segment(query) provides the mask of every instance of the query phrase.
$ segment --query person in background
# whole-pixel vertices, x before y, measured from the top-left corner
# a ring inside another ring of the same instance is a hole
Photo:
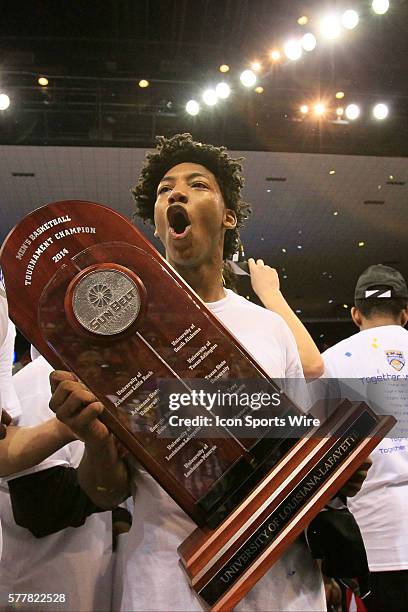
[[[408,289],[405,281],[397,269],[379,264],[371,266],[362,273],[357,282],[355,290],[355,304],[351,311],[352,319],[360,331],[324,352],[325,378],[356,379],[355,385],[360,388],[360,397],[369,396],[372,389],[380,391],[380,385],[386,385],[389,380],[402,405],[406,407],[408,394],[408,332],[405,328],[408,318]],[[355,516],[362,532],[371,573],[372,593],[363,600],[368,612],[406,612],[408,608],[408,525],[407,516],[408,494],[408,439],[404,437],[384,438],[372,454],[373,465],[361,490],[348,504]],[[385,412],[391,408],[387,404]]]

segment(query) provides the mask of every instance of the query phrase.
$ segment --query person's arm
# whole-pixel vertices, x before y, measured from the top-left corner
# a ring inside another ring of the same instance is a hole
[[[130,488],[129,476],[125,462],[120,458],[114,438],[107,428],[98,418],[105,408],[90,391],[70,372],[56,371],[50,374],[51,388],[53,393],[50,403],[50,407],[56,414],[57,418],[67,425],[79,439],[85,443],[85,451],[77,472],[79,484],[93,502],[101,508],[110,509],[114,508],[129,496]]]
[[[294,335],[301,361],[305,378],[317,378],[323,375],[324,368],[323,361],[319,351],[312,338],[302,323],[290,307],[281,293],[278,274],[276,270],[264,264],[263,260],[259,259],[255,262],[251,257],[248,261],[252,286],[254,291],[262,302],[266,308],[280,315],[285,321]]]
[[[11,474],[23,471],[39,463],[68,443],[76,439],[72,432],[62,423],[54,418],[36,426],[30,427],[20,427],[10,424],[4,430],[4,438],[0,440],[0,477],[10,476]]]

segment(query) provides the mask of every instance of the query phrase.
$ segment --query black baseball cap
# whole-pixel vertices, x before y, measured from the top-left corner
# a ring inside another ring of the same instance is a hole
[[[407,285],[403,277],[399,271],[391,267],[380,264],[376,264],[369,267],[361,274],[357,282],[355,290],[355,300],[378,298],[408,298],[408,290]]]

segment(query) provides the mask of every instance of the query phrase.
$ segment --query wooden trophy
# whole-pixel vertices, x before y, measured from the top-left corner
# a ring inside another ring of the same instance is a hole
[[[161,381],[171,381],[172,391],[189,392],[197,380],[216,385],[218,380],[234,389],[239,381],[254,380],[271,393],[280,393],[281,401],[273,413],[282,417],[302,414],[298,407],[286,397],[255,360],[207,308],[204,303],[129,221],[104,205],[83,201],[60,201],[33,211],[14,228],[3,244],[1,258],[11,318],[29,340],[55,368],[72,370],[92,391],[106,407],[101,419],[165,490],[199,526],[179,548],[181,563],[204,607],[213,610],[229,610],[240,601],[332,497],[395,424],[393,417],[378,418],[366,404],[344,401],[321,427],[305,428],[303,437],[262,435],[257,438],[241,437],[224,427],[209,428],[185,426],[170,438],[169,405],[160,393]],[[197,414],[210,414],[199,406]]]

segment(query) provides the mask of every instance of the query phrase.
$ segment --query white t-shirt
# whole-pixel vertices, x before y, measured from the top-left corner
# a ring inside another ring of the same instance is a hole
[[[348,500],[349,507],[354,514],[362,532],[371,571],[390,571],[408,569],[408,523],[407,518],[408,496],[408,438],[385,438],[371,455],[373,464],[359,494]],[[408,331],[397,325],[388,325],[362,331],[328,349],[323,355],[325,366],[325,377],[334,378],[356,378],[353,388],[369,401],[376,391],[380,392],[378,381],[388,378],[395,389],[394,381],[408,378]],[[402,394],[408,385],[408,379],[398,391]],[[405,391],[405,403],[408,410],[407,396]]]
[[[125,555],[121,611],[201,611],[202,607],[187,582],[184,572],[179,566],[177,547],[197,527],[147,472],[140,468],[135,474],[135,506],[132,526],[123,551]],[[211,310],[268,372],[272,378],[303,377],[302,370],[294,338],[286,324],[280,316],[255,305],[228,290],[226,298],[208,305]],[[306,545],[300,540],[295,542],[237,606],[236,610],[267,611],[315,611],[326,610],[326,605],[320,572]]]
[[[68,528],[54,534],[38,539],[31,535],[29,531],[16,525],[12,513],[7,484],[3,480],[0,492],[0,508],[3,524],[3,557],[0,564],[0,610],[7,604],[9,593],[32,593],[65,594],[65,602],[18,604],[19,609],[31,608],[88,612],[92,610],[110,610],[111,598],[111,550],[112,532],[110,511],[89,516],[84,525],[77,528]],[[21,403],[23,414],[19,424],[27,426],[35,425],[54,416],[48,407],[50,397],[49,374],[53,368],[41,356],[14,375],[16,390]],[[13,477],[35,472],[57,466],[77,467],[83,454],[83,444],[78,441],[69,444],[38,465]]]

